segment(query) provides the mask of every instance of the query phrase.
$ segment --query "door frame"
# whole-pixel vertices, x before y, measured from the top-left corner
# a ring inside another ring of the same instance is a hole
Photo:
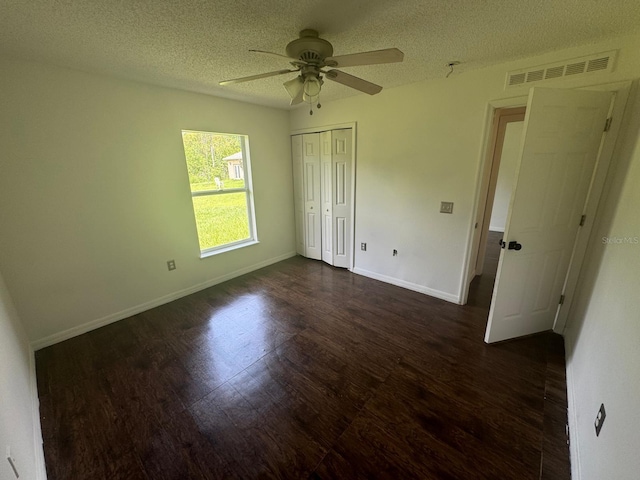
[[[352,153],[351,176],[351,206],[350,210],[351,222],[350,233],[351,235],[350,250],[351,248],[349,266],[348,270],[353,271],[355,267],[355,212],[356,214],[355,206],[356,198],[355,194],[356,184],[356,167],[357,139],[357,122],[348,122],[345,123],[326,125],[293,130],[290,130],[289,137],[296,135],[317,133],[321,133],[327,131],[341,129],[352,129]]]
[[[474,277],[482,274],[486,247],[492,212],[495,198],[495,194],[501,161],[505,135],[508,123],[520,121],[524,121],[526,107],[510,107],[508,108],[500,108],[494,109],[491,134],[491,138],[488,155],[491,160],[488,164],[484,174],[487,178],[482,180],[486,185],[486,196],[484,196],[484,204],[483,213],[481,220],[478,224],[480,229],[480,238],[474,264]]]
[[[585,222],[578,232],[563,290],[564,302],[558,305],[553,331],[562,334],[564,330],[582,267],[588,243],[595,221],[604,185],[616,145],[632,84],[631,80],[619,82],[573,87],[558,85],[548,85],[555,88],[578,88],[587,90],[610,91],[615,95],[609,115],[613,120],[601,146],[584,210]],[[475,276],[475,263],[470,265],[480,242],[480,230],[476,227],[484,222],[486,198],[492,158],[491,143],[492,124],[496,109],[526,106],[529,95],[491,101],[487,103],[481,164],[477,172],[476,191],[474,206],[474,214],[469,225],[465,261],[460,289],[460,304],[467,304],[470,284]]]

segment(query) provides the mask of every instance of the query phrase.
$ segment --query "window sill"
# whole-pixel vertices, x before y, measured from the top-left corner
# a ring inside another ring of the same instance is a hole
[[[201,259],[213,256],[242,248],[249,246],[258,244],[260,242],[257,240],[247,240],[247,241],[231,245],[217,249],[213,250],[203,251],[200,252],[200,257]]]

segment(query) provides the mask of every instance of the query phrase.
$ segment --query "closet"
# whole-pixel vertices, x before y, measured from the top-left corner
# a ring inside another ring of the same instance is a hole
[[[291,136],[293,166],[296,238],[296,249],[299,254],[306,257],[320,260],[337,267],[349,268],[352,254],[352,175],[353,149],[352,128],[346,128],[314,133],[295,135]]]

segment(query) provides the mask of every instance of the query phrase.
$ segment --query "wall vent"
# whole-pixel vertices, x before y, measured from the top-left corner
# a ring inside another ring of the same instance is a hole
[[[569,60],[512,71],[507,73],[505,89],[535,83],[566,77],[573,77],[595,72],[612,72],[616,57],[618,51],[609,51]]]

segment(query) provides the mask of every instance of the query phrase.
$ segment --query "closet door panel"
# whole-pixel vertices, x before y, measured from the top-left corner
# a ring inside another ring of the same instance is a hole
[[[321,153],[321,194],[322,216],[322,260],[331,265],[334,265],[333,254],[334,248],[333,241],[333,185],[332,162],[332,136],[330,131],[320,133]]]
[[[321,244],[321,216],[320,183],[320,149],[319,134],[307,134],[302,136],[303,150],[302,148],[303,162],[303,179],[305,242],[305,256],[309,258],[318,259],[322,259]]]
[[[333,230],[332,234],[333,254],[333,265],[349,269],[350,264],[351,244],[351,207],[352,143],[352,129],[342,129],[332,131],[332,183],[333,187],[332,204]]]

